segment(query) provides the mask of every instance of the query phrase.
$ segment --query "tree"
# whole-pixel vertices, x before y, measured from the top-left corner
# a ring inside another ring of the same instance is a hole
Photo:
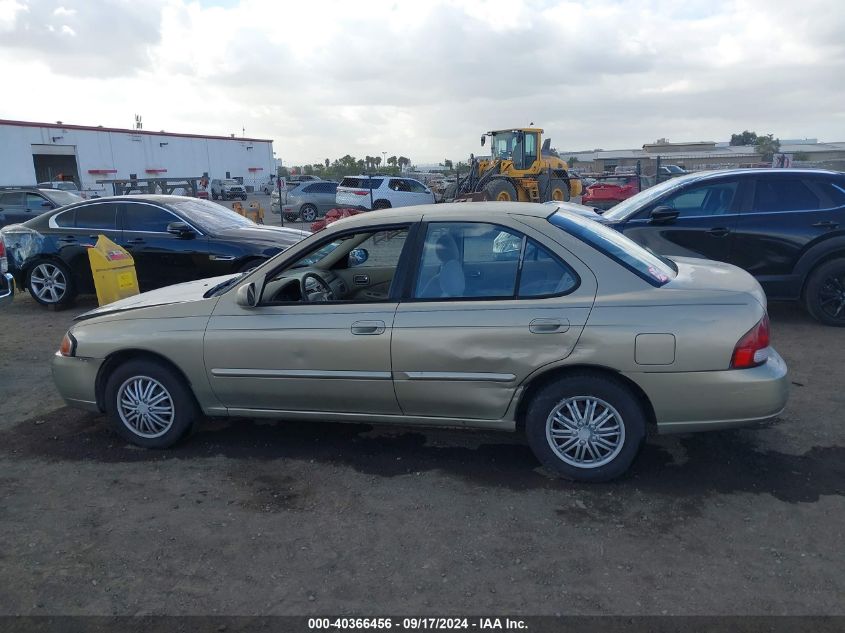
[[[756,133],[746,130],[739,134],[731,134],[730,146],[735,146],[752,145],[756,144],[758,137]]]
[[[328,170],[330,166],[330,159],[328,158],[326,158],[324,162],[325,164],[325,168]]]
[[[395,155],[388,158],[387,159],[387,164],[393,167],[396,167],[397,163],[397,158]]]
[[[374,156],[374,162],[377,169],[381,164],[382,160],[382,157],[378,156],[376,156],[375,158]]]
[[[766,135],[758,136],[755,142],[755,149],[761,156],[762,162],[768,162],[772,160],[774,154],[779,152],[780,148],[780,143],[779,139],[774,138],[772,133]]]
[[[290,173],[287,167],[281,166],[279,166],[277,170],[277,177],[282,178],[288,178],[290,177]]]
[[[410,159],[407,158],[407,157],[401,156],[396,160],[400,169],[401,170],[402,170],[407,166],[410,164]]]
[[[302,169],[302,173],[305,175],[313,175],[313,166],[309,164],[306,164]]]
[[[445,159],[443,164],[446,169],[450,171],[453,169],[453,164],[452,160],[448,159]]]

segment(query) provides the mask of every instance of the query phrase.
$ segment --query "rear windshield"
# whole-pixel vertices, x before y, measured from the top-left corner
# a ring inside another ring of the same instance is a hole
[[[341,182],[339,186],[344,187],[362,189],[378,189],[381,185],[384,179],[374,178],[368,178],[346,177]]]
[[[677,268],[671,260],[656,255],[637,244],[619,232],[597,221],[582,217],[563,211],[558,211],[548,219],[551,223],[596,249],[630,270],[654,286],[663,286],[676,276]]]

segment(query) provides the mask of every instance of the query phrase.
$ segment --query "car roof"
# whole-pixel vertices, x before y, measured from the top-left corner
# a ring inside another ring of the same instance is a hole
[[[346,227],[371,224],[376,216],[383,219],[385,223],[417,222],[421,216],[428,214],[446,215],[453,216],[455,221],[495,221],[497,215],[513,214],[546,218],[554,214],[558,210],[550,205],[522,202],[485,201],[477,202],[442,203],[393,208],[361,213],[338,221],[329,225],[333,227],[339,225]]]
[[[842,176],[841,172],[831,170],[808,168],[796,168],[780,169],[764,167],[765,168],[737,168],[718,170],[709,170],[693,172],[689,172],[672,180],[683,182],[694,179],[697,177],[711,177],[737,175],[759,174],[806,175],[815,175]]]

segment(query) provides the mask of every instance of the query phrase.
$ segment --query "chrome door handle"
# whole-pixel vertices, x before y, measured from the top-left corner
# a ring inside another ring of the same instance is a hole
[[[529,324],[529,328],[530,332],[539,334],[546,333],[560,333],[568,331],[570,325],[567,319],[560,319],[538,318],[533,320]]]
[[[351,329],[352,334],[357,335],[378,335],[385,332],[385,323],[382,321],[357,321],[352,324]]]
[[[709,230],[708,233],[716,237],[722,237],[728,235],[730,231],[726,228],[718,227],[720,228],[714,228]]]

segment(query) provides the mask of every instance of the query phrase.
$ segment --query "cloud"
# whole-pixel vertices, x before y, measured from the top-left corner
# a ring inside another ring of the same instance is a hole
[[[845,5],[820,2],[691,0],[680,4],[649,0],[534,1],[502,0],[429,0],[426,4],[379,0],[366,3],[315,1],[280,4],[271,0],[211,3],[188,0],[153,0],[141,3],[118,0],[33,0],[0,18],[0,63],[13,74],[48,77],[64,99],[56,104],[35,97],[7,105],[22,117],[125,126],[141,111],[148,128],[225,134],[246,128],[248,135],[273,138],[278,155],[293,163],[314,162],[343,155],[404,154],[421,163],[464,158],[478,147],[478,134],[489,129],[538,123],[562,150],[635,147],[664,136],[674,140],[727,140],[731,133],[747,128],[787,137],[815,136],[829,140],[845,140],[845,90],[836,79],[845,72]],[[78,36],[60,37],[65,26]]]

